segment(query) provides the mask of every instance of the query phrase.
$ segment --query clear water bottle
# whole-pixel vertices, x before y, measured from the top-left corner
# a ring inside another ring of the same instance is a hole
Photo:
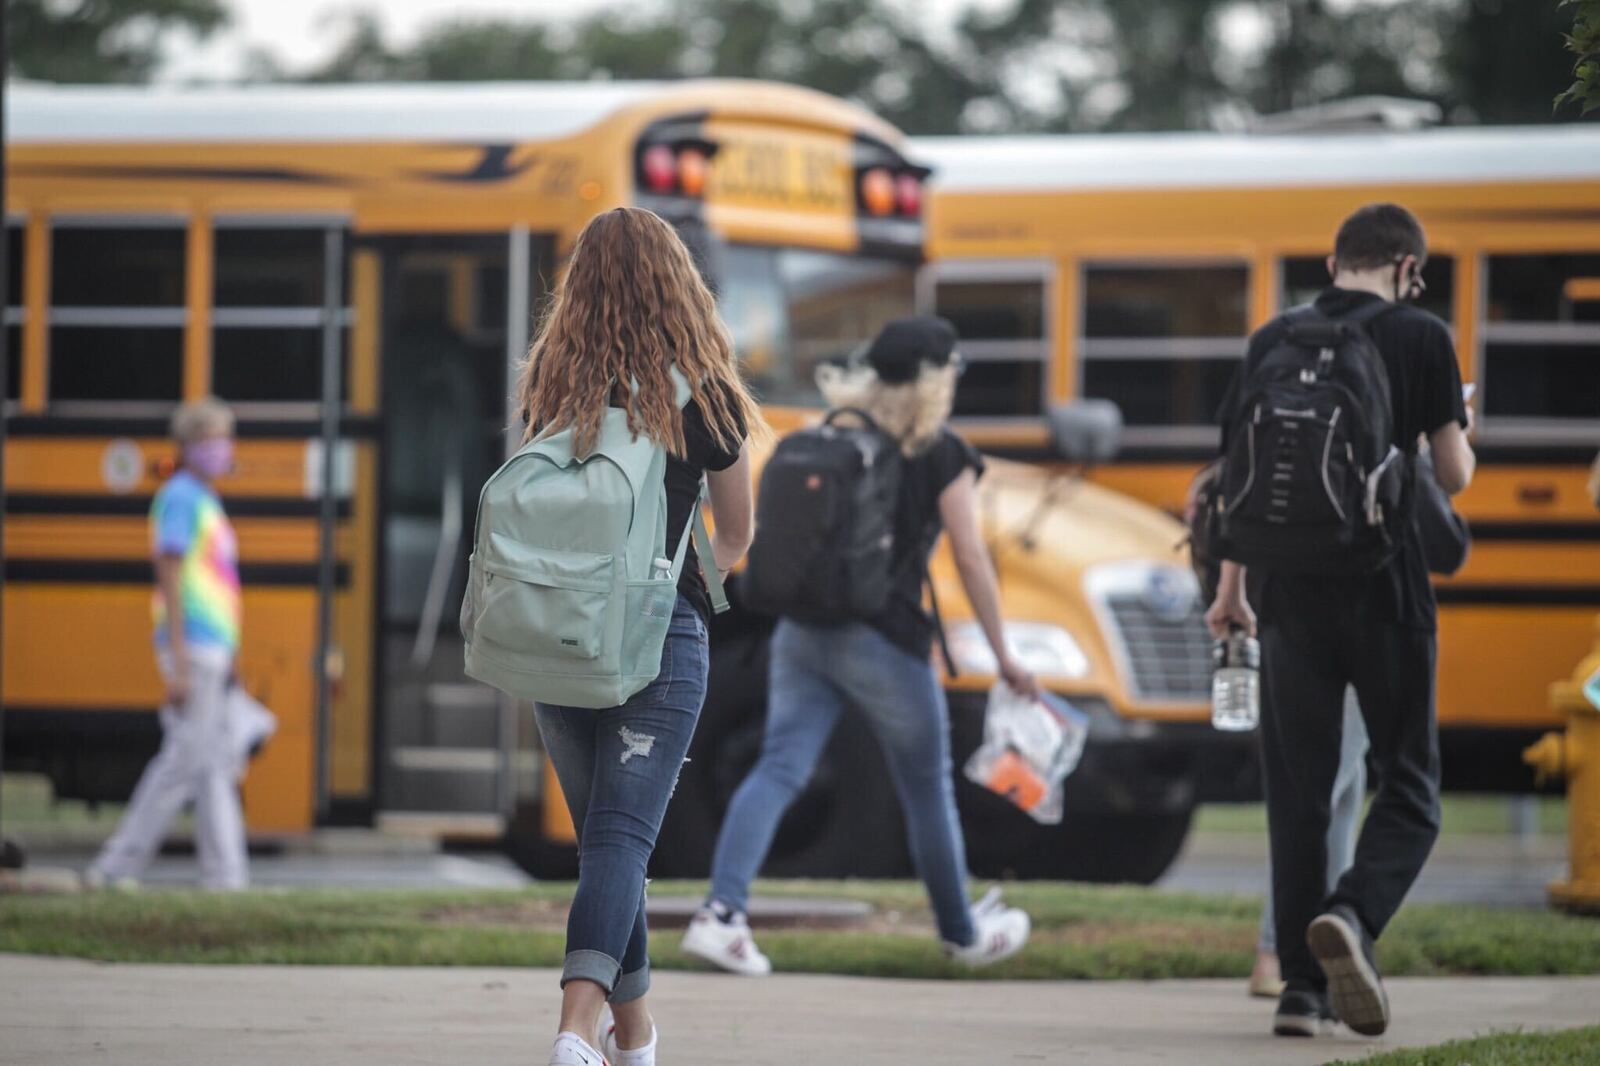
[[[1260,653],[1258,641],[1237,626],[1231,626],[1228,635],[1216,641],[1213,646],[1212,723],[1215,729],[1230,732],[1243,732],[1255,729],[1259,721],[1259,673]]]

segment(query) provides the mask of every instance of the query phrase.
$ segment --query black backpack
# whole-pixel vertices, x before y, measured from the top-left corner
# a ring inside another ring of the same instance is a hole
[[[1203,496],[1215,555],[1275,573],[1367,574],[1384,566],[1397,551],[1409,516],[1412,471],[1408,456],[1393,446],[1393,415],[1390,384],[1385,364],[1364,326],[1394,305],[1375,300],[1336,320],[1307,305],[1287,312],[1281,339],[1249,370],[1227,415],[1228,447],[1218,476]]]
[[[779,443],[766,465],[760,480],[756,534],[742,586],[744,604],[759,612],[823,624],[876,617],[887,607],[894,577],[896,512],[904,463],[898,443],[881,430],[866,413],[851,408],[829,412],[822,424],[790,434]],[[861,425],[835,423],[841,414],[852,415]]]

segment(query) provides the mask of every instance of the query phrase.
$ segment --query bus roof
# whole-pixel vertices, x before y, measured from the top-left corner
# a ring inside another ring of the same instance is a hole
[[[7,139],[16,144],[295,142],[529,142],[574,135],[622,109],[653,100],[664,106],[727,111],[802,110],[898,141],[900,134],[865,111],[820,92],[773,83],[730,80],[692,80],[672,82],[603,82],[374,83],[327,85],[261,85],[218,87],[52,85],[14,81],[6,90]]]
[[[1461,127],[1408,132],[1272,135],[1196,133],[911,138],[907,154],[934,169],[932,181],[940,192],[1007,192],[1139,188],[1175,188],[1369,184],[1600,179],[1600,125],[1576,124],[1540,127]]]

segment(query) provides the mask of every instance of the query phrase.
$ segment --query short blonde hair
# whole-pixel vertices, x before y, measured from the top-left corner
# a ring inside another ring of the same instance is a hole
[[[171,435],[178,443],[186,445],[219,431],[232,436],[235,425],[235,417],[231,409],[220,398],[208,397],[183,404],[173,414],[170,425]]]
[[[815,373],[818,386],[830,408],[852,407],[867,411],[882,430],[900,442],[903,454],[909,458],[925,453],[935,442],[952,412],[957,376],[954,367],[922,363],[915,379],[904,383],[884,383],[872,367],[864,364],[844,366],[822,364]]]

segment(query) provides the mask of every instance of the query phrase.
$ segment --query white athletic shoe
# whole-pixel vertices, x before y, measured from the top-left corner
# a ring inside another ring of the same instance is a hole
[[[616,1041],[614,1020],[608,1007],[603,1013],[600,1022],[602,1037],[601,1049],[612,1066],[655,1066],[658,1033],[653,1026],[650,1042],[643,1048],[624,1050],[619,1048]]]
[[[730,921],[724,922],[708,907],[702,907],[694,915],[682,941],[682,951],[704,960],[726,971],[747,976],[766,976],[772,972],[771,962],[757,947],[744,914],[735,915]]]
[[[569,1031],[562,1031],[557,1037],[551,1051],[547,1066],[609,1066],[605,1058],[577,1034]]]
[[[964,946],[946,943],[945,948],[950,957],[974,969],[997,963],[1018,953],[1026,943],[1031,930],[1031,921],[1028,915],[1020,909],[1004,905],[1001,901],[999,888],[993,888],[970,910],[976,935],[972,943]]]
[[[93,892],[110,891],[128,893],[138,892],[142,885],[137,878],[127,876],[109,877],[99,867],[91,865],[82,872],[81,879],[82,890]]]

